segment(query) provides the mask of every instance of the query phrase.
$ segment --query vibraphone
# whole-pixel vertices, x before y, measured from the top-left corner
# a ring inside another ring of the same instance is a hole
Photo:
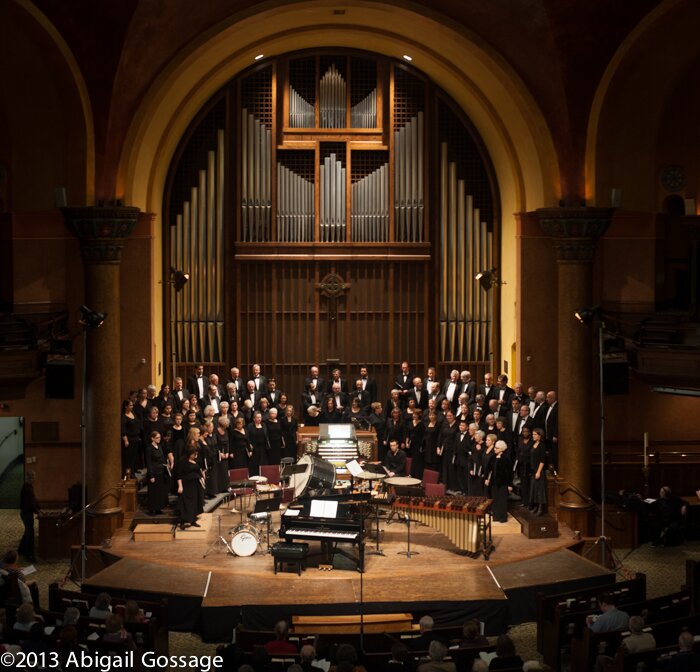
[[[475,558],[482,553],[487,561],[494,547],[492,541],[492,522],[491,505],[493,500],[482,497],[449,496],[437,497],[400,497],[393,500],[392,507],[400,509],[411,517],[439,531],[446,536],[459,548]]]

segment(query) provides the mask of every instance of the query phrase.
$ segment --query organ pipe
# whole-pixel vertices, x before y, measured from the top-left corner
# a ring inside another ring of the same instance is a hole
[[[319,90],[320,118],[322,128],[342,128],[346,127],[346,84],[342,76],[333,63],[321,78]]]
[[[346,197],[346,170],[340,161],[336,159],[336,155],[333,153],[324,158],[323,163],[320,167],[320,228],[321,242],[344,242],[346,225],[345,209]]]
[[[394,133],[394,197],[395,219],[395,237],[398,242],[423,242],[423,211],[424,207],[423,194],[423,113],[419,112],[408,123]]]
[[[471,280],[478,270],[492,266],[492,234],[488,230],[487,222],[481,221],[480,210],[474,207],[474,197],[466,192],[464,180],[458,179],[456,163],[449,160],[448,144],[443,142],[440,147],[439,168],[439,212],[438,225],[440,237],[439,259],[441,270],[440,277],[439,328],[442,358],[446,361],[476,361],[489,359],[489,333],[491,314],[490,296]]]
[[[314,222],[314,184],[278,162],[277,167],[277,181],[278,197],[276,218],[277,222],[278,240],[282,242],[309,242],[313,240]]]
[[[388,193],[388,164],[385,163],[376,170],[352,184],[351,201],[352,240],[358,242],[386,242],[388,238],[389,210]]]
[[[307,101],[290,86],[289,103],[289,126],[292,128],[311,128],[315,127],[315,114],[314,105]]]
[[[241,240],[248,242],[262,242],[270,240],[271,220],[271,155],[272,141],[271,130],[243,108],[242,112],[241,137]]]
[[[376,106],[377,100],[377,92],[375,88],[370,94],[353,106],[351,108],[351,128],[375,128],[377,120]]]

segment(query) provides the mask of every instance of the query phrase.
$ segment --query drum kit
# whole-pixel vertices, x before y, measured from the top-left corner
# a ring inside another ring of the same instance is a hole
[[[202,557],[206,557],[211,553],[221,548],[225,549],[225,552],[237,557],[250,557],[258,552],[263,553],[269,552],[262,549],[264,534],[262,523],[267,522],[268,531],[267,536],[267,543],[269,551],[270,513],[251,513],[247,521],[244,520],[245,509],[241,505],[241,509],[231,508],[220,510],[218,518],[218,530],[217,537]],[[253,493],[257,500],[258,496],[264,494],[271,494],[274,498],[281,488],[275,484],[269,484],[266,476],[250,476],[248,481],[254,489]],[[222,532],[222,514],[240,514],[240,523],[228,529],[225,536]]]

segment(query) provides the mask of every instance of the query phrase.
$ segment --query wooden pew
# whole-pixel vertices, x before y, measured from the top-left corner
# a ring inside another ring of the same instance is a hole
[[[585,616],[597,612],[597,596],[602,592],[609,592],[617,598],[618,606],[646,600],[646,576],[640,573],[632,580],[592,587],[577,592],[552,595],[537,594],[537,640],[538,648],[546,663],[556,669],[560,667],[560,653],[562,648],[569,645],[572,637],[576,632],[580,632],[581,623],[585,623]]]

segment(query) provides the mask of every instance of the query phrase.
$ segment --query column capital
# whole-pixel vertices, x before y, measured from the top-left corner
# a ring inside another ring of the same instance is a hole
[[[557,261],[562,262],[576,262],[591,263],[594,257],[597,241],[607,230],[615,210],[614,208],[576,207],[538,208],[535,213],[539,220],[540,226],[546,235],[550,236],[557,251]]]
[[[87,264],[119,264],[121,260],[121,253],[126,239],[134,230],[140,210],[136,207],[111,206],[94,206],[63,208],[61,209],[67,229],[80,241],[83,262]]]

